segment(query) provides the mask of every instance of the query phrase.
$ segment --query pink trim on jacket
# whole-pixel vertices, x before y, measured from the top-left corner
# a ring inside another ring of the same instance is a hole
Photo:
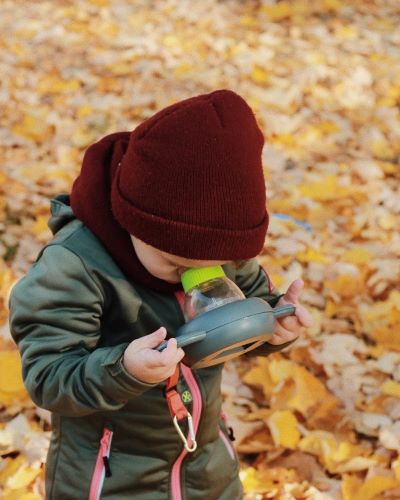
[[[181,370],[192,395],[192,415],[194,431],[196,435],[199,425],[202,407],[202,398],[200,389],[190,368],[181,363]],[[173,465],[171,475],[171,480],[172,500],[182,500],[181,481],[181,465],[183,460],[188,453],[188,451],[184,448],[179,456]],[[187,438],[189,447],[192,443],[192,442],[188,434]]]
[[[184,378],[192,395],[192,416],[195,435],[198,430],[202,408],[202,395],[193,373],[190,368],[181,363],[181,371]],[[171,492],[173,500],[182,500],[181,472],[182,462],[188,453],[188,451],[184,448],[173,465],[171,472]],[[184,296],[183,292],[178,291],[175,294],[183,313]],[[189,435],[187,437],[189,447],[192,443]]]
[[[105,475],[105,462],[104,458],[106,457],[106,461],[109,458],[113,432],[109,429],[105,427],[103,431],[103,435],[101,439],[96,461],[95,468],[92,477],[89,495],[88,500],[99,500],[104,481]]]

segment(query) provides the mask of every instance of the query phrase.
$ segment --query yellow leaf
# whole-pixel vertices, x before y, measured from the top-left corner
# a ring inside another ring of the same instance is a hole
[[[183,63],[174,68],[174,75],[177,77],[183,76],[187,74],[191,71],[193,70],[193,68],[192,64],[187,63]]]
[[[380,216],[378,219],[378,223],[381,228],[385,230],[390,230],[395,229],[399,227],[399,217],[395,215],[388,212],[384,215]]]
[[[61,79],[58,75],[53,75],[44,76],[38,83],[37,90],[41,93],[51,93],[55,94],[78,90],[80,87],[80,81],[75,79],[71,80],[65,80]]]
[[[354,500],[356,495],[357,491],[362,484],[362,480],[356,476],[348,474],[344,474],[342,479],[341,488],[343,500]]]
[[[301,262],[307,263],[312,262],[323,263],[327,263],[331,261],[332,260],[319,252],[311,248],[308,248],[306,252],[301,252],[296,255],[297,259]]]
[[[279,21],[285,19],[291,15],[291,7],[289,3],[285,1],[282,1],[277,4],[271,5],[263,5],[260,10],[268,15],[269,18],[273,21]]]
[[[341,308],[341,304],[338,304],[329,299],[328,299],[325,306],[325,314],[327,318],[332,318]]]
[[[33,468],[27,465],[24,465],[18,469],[16,473],[7,479],[6,483],[6,487],[12,490],[16,490],[24,487],[29,485],[41,472],[40,468]]]
[[[53,178],[58,178],[65,181],[69,183],[73,183],[72,182],[75,177],[75,173],[73,172],[66,171],[62,170],[55,170],[51,172],[52,179]]]
[[[277,384],[282,381],[293,376],[295,368],[295,364],[290,361],[285,359],[281,359],[269,358],[266,364],[267,368],[268,368],[271,379],[274,384]],[[263,358],[259,358],[259,362],[263,362]]]
[[[268,80],[268,75],[266,71],[262,68],[259,66],[255,65],[252,70],[251,75],[252,80],[256,82],[257,83],[266,83]]]
[[[96,6],[102,7],[104,6],[108,6],[110,2],[109,0],[89,0],[90,3]]]
[[[92,106],[88,105],[84,105],[79,107],[78,107],[76,111],[76,116],[79,118],[83,118],[91,114],[94,110],[94,108]]]
[[[400,398],[400,383],[396,382],[392,380],[386,380],[380,387],[382,393],[387,395],[394,396]]]
[[[3,494],[2,500],[43,500],[43,497],[41,495],[31,492],[30,492],[25,488],[22,489],[14,490]]]
[[[20,57],[26,54],[26,50],[24,46],[20,43],[17,42],[10,45],[8,46],[9,50],[19,57]]]
[[[376,101],[377,106],[381,106],[392,107],[396,106],[397,102],[397,99],[395,98],[383,97],[385,98],[381,98],[377,99],[377,103]]]
[[[393,20],[388,18],[378,16],[373,19],[373,20],[370,24],[370,29],[377,31],[379,31],[389,33],[393,32],[394,29],[396,29],[396,25],[393,22]]]
[[[92,132],[90,132],[84,127],[82,128],[77,128],[73,134],[71,138],[72,142],[73,145],[77,147],[83,148],[87,146],[94,140],[94,136]]]
[[[352,464],[362,464],[362,468],[367,468],[377,462],[369,457],[367,458],[363,456],[367,451],[362,446],[353,444],[349,442],[338,439],[333,433],[327,431],[317,430],[311,432],[306,436],[301,439],[297,447],[303,451],[318,456],[319,460],[324,464],[328,471],[332,473],[339,472],[346,468],[346,463]]]
[[[332,459],[336,461],[337,462],[341,462],[349,459],[355,456],[360,452],[359,447],[355,446],[354,445],[350,443],[345,441],[340,441],[342,442],[339,442],[336,449],[332,454]]]
[[[278,144],[283,146],[290,147],[295,146],[296,142],[294,137],[290,134],[279,134],[269,140],[271,141],[270,142],[274,144]]]
[[[166,35],[162,40],[163,44],[168,47],[173,47],[181,45],[181,40],[175,35]]]
[[[352,500],[372,500],[377,495],[382,492],[385,492],[390,489],[395,488],[400,486],[400,483],[394,478],[386,476],[381,476],[377,475],[370,478],[363,482],[364,483],[360,486]]]
[[[43,496],[36,493],[33,493],[25,488],[21,489],[4,492],[4,497],[3,495],[2,500],[43,500]]]
[[[292,449],[295,449],[300,439],[300,433],[297,426],[298,422],[294,414],[289,410],[281,410],[273,413],[268,419],[268,424],[275,444],[281,446]]]
[[[400,457],[393,461],[391,466],[394,471],[397,480],[400,484]]]
[[[392,290],[389,295],[388,299],[384,301],[378,301],[365,307],[361,308],[360,312],[360,316],[367,322],[372,322],[376,321],[383,322],[388,322],[392,315],[394,310],[400,312],[400,292],[397,290]]]
[[[338,185],[337,179],[335,175],[327,175],[326,177],[319,181],[308,184],[303,184],[298,187],[299,191],[302,195],[317,201],[323,201],[336,200],[339,198],[343,198],[348,196],[354,192],[354,189],[350,187]]]
[[[69,31],[76,33],[87,35],[88,33],[88,24],[86,20],[78,22],[79,21],[72,21],[72,19],[67,25],[66,23],[65,28]]]
[[[21,371],[21,361],[19,352],[15,351],[0,351],[0,403],[9,404],[16,400],[25,399],[27,395],[23,382]]]
[[[389,295],[389,296],[388,300],[391,305],[399,311],[400,311],[400,291],[398,290],[392,290]]]
[[[382,160],[392,160],[395,156],[394,150],[392,148],[387,140],[383,139],[379,139],[372,142],[371,146],[371,150],[374,156],[379,159]]]
[[[31,230],[34,235],[39,235],[43,233],[44,232],[49,232],[50,235],[50,231],[47,223],[48,221],[48,216],[38,216],[34,225],[33,225]]]
[[[268,492],[269,499],[270,498],[277,493],[281,486],[299,481],[298,475],[294,469],[289,469],[282,467],[270,467],[260,469],[256,469],[252,467],[248,467],[240,472],[240,478],[243,484],[246,493],[263,493]]]
[[[23,117],[22,121],[16,124],[12,128],[12,132],[18,135],[39,143],[43,142],[49,138],[53,134],[54,127],[46,124],[46,123],[42,116],[37,115],[37,116],[27,114]]]
[[[240,24],[247,27],[251,27],[255,25],[256,24],[256,20],[254,17],[247,15],[240,17]]]
[[[330,121],[320,121],[315,127],[319,130],[324,134],[329,134],[338,132],[340,129],[337,124],[337,123]]]
[[[24,465],[26,462],[25,458],[21,455],[19,455],[14,459],[7,458],[2,462],[2,466],[0,469],[0,485],[4,485],[7,479],[16,473],[20,467]]]
[[[270,273],[270,277],[272,282],[275,286],[275,287],[280,288],[284,282],[284,278],[282,275],[282,273]]]
[[[362,247],[353,247],[353,248],[345,251],[342,255],[341,259],[347,262],[350,262],[357,265],[364,264],[368,263],[375,255],[367,249]]]
[[[340,131],[340,129],[336,123],[332,121],[322,121],[314,125],[310,125],[305,128],[301,133],[297,134],[297,138],[300,143],[310,143],[321,140],[321,138],[333,133]]]
[[[345,298],[351,298],[362,293],[365,287],[361,277],[357,275],[348,275],[339,275],[336,279],[332,280],[327,280],[324,282],[324,286],[331,289],[337,293],[341,296]]]
[[[131,63],[123,62],[118,62],[116,63],[107,65],[107,71],[113,75],[118,76],[127,76],[132,74],[132,65]]]
[[[384,345],[378,344],[375,346],[367,346],[368,352],[370,356],[376,359],[385,354],[387,349]]]
[[[337,399],[328,392],[323,383],[305,368],[285,359],[273,357],[264,363],[269,372],[272,383],[276,386],[282,387],[273,393],[274,401],[275,405],[280,404],[284,401],[286,407],[297,410],[306,416],[316,411],[316,407],[319,405],[323,411],[330,412],[338,403]],[[290,380],[295,384],[289,392],[287,385],[285,388],[279,383],[285,380]],[[262,378],[258,383],[262,385]]]
[[[296,389],[295,391],[295,395],[289,399],[287,403],[289,407],[297,410],[305,416],[319,404],[332,401],[336,404],[336,400],[328,392],[322,382],[309,372],[305,367],[295,365],[293,380],[294,380]]]
[[[311,313],[313,320],[313,325],[307,329],[308,335],[311,337],[316,337],[322,333],[322,324],[323,326],[324,315],[322,311],[318,309],[313,307],[309,307],[309,312]]]
[[[373,328],[371,334],[375,341],[388,349],[392,349],[400,352],[400,336],[395,334],[395,332],[391,326],[378,326]]]
[[[240,473],[241,479],[245,492],[252,493],[261,493],[267,491],[270,493],[277,490],[276,485],[271,477],[266,480],[263,474],[262,474],[253,467],[249,467]]]
[[[323,3],[325,7],[329,10],[334,11],[338,11],[342,9],[343,7],[343,3],[339,0],[324,0]]]
[[[342,25],[338,27],[339,28],[335,31],[335,35],[340,39],[338,40],[344,40],[355,39],[360,36],[359,35],[359,31],[357,27],[353,25]]]
[[[326,59],[324,55],[320,52],[316,51],[308,51],[308,53],[303,55],[308,63],[314,65],[324,64],[326,63]]]
[[[262,386],[265,395],[268,400],[274,388],[274,383],[269,373],[268,369],[268,365],[269,361],[265,358],[260,357],[256,360],[258,360],[258,365],[249,370],[244,376],[244,380],[246,384],[253,385],[258,385]]]
[[[318,456],[322,459],[324,455],[332,454],[336,450],[337,442],[333,434],[327,431],[318,430],[316,431],[312,431],[306,436],[301,439],[298,445],[299,449],[308,453]]]

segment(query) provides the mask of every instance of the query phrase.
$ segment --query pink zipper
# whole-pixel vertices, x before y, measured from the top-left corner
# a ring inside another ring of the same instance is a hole
[[[196,435],[199,425],[202,408],[202,398],[200,389],[190,368],[181,363],[181,371],[183,376],[192,395],[192,415],[194,431]],[[188,451],[184,448],[172,467],[171,474],[171,491],[173,500],[182,500],[181,479],[181,470],[182,462],[188,453]],[[178,290],[175,295],[183,312],[184,293]],[[189,447],[192,443],[189,435],[187,437]]]
[[[200,389],[190,368],[181,363],[181,369],[182,373],[192,395],[192,415],[194,431],[196,435],[198,429],[202,407],[202,399]],[[171,478],[172,500],[182,500],[181,481],[181,465],[183,460],[188,453],[188,451],[184,448],[172,467]],[[190,447],[192,443],[189,434],[187,438]]]
[[[106,468],[109,470],[108,458],[109,458],[112,439],[113,432],[109,429],[105,427],[103,431],[103,435],[101,439],[96,461],[95,467],[92,478],[88,500],[99,500],[103,485],[106,472]]]

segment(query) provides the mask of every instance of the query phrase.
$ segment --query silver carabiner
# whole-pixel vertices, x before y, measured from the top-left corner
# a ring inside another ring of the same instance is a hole
[[[190,413],[189,412],[187,417],[188,421],[188,427],[190,440],[192,441],[192,446],[190,447],[186,438],[179,426],[178,420],[176,416],[176,414],[173,418],[173,422],[176,429],[180,437],[184,444],[185,449],[189,452],[194,452],[197,448],[197,443],[195,438],[196,438],[194,430],[192,417]]]

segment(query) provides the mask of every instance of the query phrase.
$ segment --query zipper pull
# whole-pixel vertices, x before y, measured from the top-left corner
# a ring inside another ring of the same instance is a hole
[[[109,460],[108,456],[103,456],[103,461],[105,468],[105,476],[108,477],[112,476],[111,468],[110,467]]]
[[[105,428],[103,432],[103,435],[100,442],[101,443],[101,447],[103,463],[105,468],[105,476],[109,478],[112,474],[111,469],[109,462],[108,451],[109,453],[108,447],[109,449],[109,443],[112,436],[112,431],[109,429]]]

